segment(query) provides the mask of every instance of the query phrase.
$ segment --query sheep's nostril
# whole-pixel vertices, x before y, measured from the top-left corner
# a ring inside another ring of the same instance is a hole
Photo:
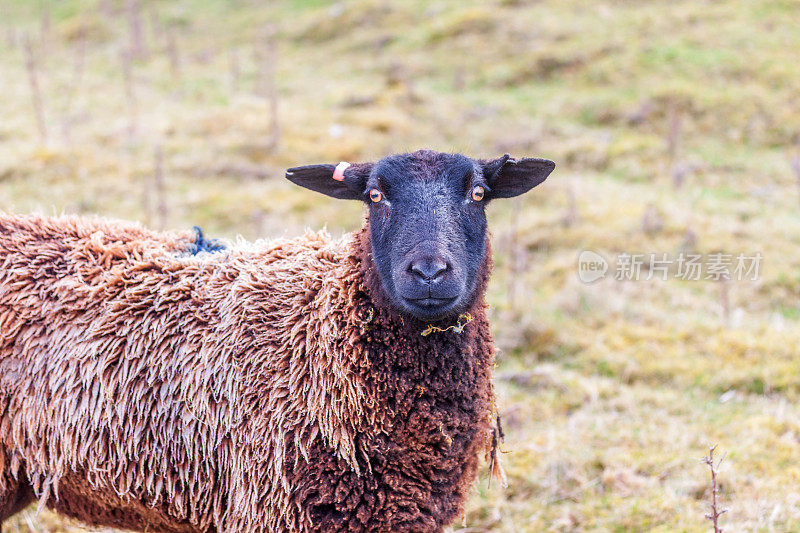
[[[446,273],[450,269],[449,265],[440,259],[436,258],[425,258],[421,260],[412,262],[409,267],[411,273],[422,281],[435,281]]]

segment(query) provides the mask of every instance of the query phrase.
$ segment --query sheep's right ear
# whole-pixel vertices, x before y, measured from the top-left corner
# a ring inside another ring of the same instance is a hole
[[[340,175],[341,179],[334,179],[334,173],[337,167],[329,164],[304,166],[291,168],[286,171],[286,179],[302,187],[339,199],[363,200],[367,181],[373,167],[373,163],[358,163],[346,167]]]
[[[524,193],[542,183],[555,168],[555,162],[546,159],[532,158],[525,158],[518,160],[511,158],[508,153],[501,157],[490,161],[482,161],[484,175],[491,191],[489,198],[508,198],[517,196]]]

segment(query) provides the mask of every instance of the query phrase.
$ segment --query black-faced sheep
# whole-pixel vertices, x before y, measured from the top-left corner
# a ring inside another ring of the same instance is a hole
[[[365,201],[369,213],[363,229],[334,242],[326,234],[308,233],[298,239],[236,244],[217,252],[199,235],[151,232],[133,224],[75,217],[0,216],[0,521],[33,500],[86,523],[161,532],[360,531],[439,531],[461,512],[481,456],[490,444],[494,398],[491,380],[494,355],[483,296],[491,265],[484,210],[485,202],[523,193],[543,181],[555,165],[539,159],[477,161],[461,156],[422,151],[388,157],[375,164],[303,166],[286,172],[292,182],[331,196]]]

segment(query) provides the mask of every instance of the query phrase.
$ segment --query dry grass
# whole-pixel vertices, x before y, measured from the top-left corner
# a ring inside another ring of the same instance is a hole
[[[186,228],[198,223],[211,235],[276,236],[326,224],[335,233],[356,228],[361,207],[314,196],[283,181],[283,168],[299,164],[367,159],[424,146],[478,156],[541,155],[558,161],[557,173],[540,189],[517,202],[490,206],[498,268],[489,293],[500,348],[498,394],[506,432],[503,458],[509,488],[481,479],[459,531],[707,531],[708,473],[696,459],[712,441],[728,452],[719,488],[727,531],[800,531],[800,327],[800,217],[794,161],[800,136],[799,11],[795,2],[518,2],[354,0],[343,4],[309,0],[268,5],[245,1],[141,1],[142,55],[130,55],[129,2],[75,0],[47,3],[1,0],[0,69],[4,109],[0,123],[0,205],[4,210],[91,213]],[[621,252],[763,253],[761,278],[754,282],[604,281],[583,286],[575,275],[579,250],[593,249],[609,257]],[[36,517],[31,510],[8,525],[8,531],[81,531],[45,512]],[[263,49],[267,27],[275,29],[273,51]],[[277,95],[278,143],[272,121],[273,91]],[[157,152],[161,152],[159,179],[153,175]]]

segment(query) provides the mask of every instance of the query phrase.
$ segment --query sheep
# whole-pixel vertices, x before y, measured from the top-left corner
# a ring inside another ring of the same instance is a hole
[[[288,180],[331,197],[364,201],[367,213],[362,229],[338,239],[310,231],[297,238],[218,245],[197,232],[154,232],[131,223],[93,218],[0,214],[0,522],[34,501],[90,525],[158,532],[367,531],[440,531],[460,514],[492,439],[494,349],[483,296],[492,266],[484,207],[491,200],[519,195],[542,182],[555,167],[551,161],[536,159],[473,160],[462,155],[422,151],[389,156],[375,163],[306,166],[288,170]]]

